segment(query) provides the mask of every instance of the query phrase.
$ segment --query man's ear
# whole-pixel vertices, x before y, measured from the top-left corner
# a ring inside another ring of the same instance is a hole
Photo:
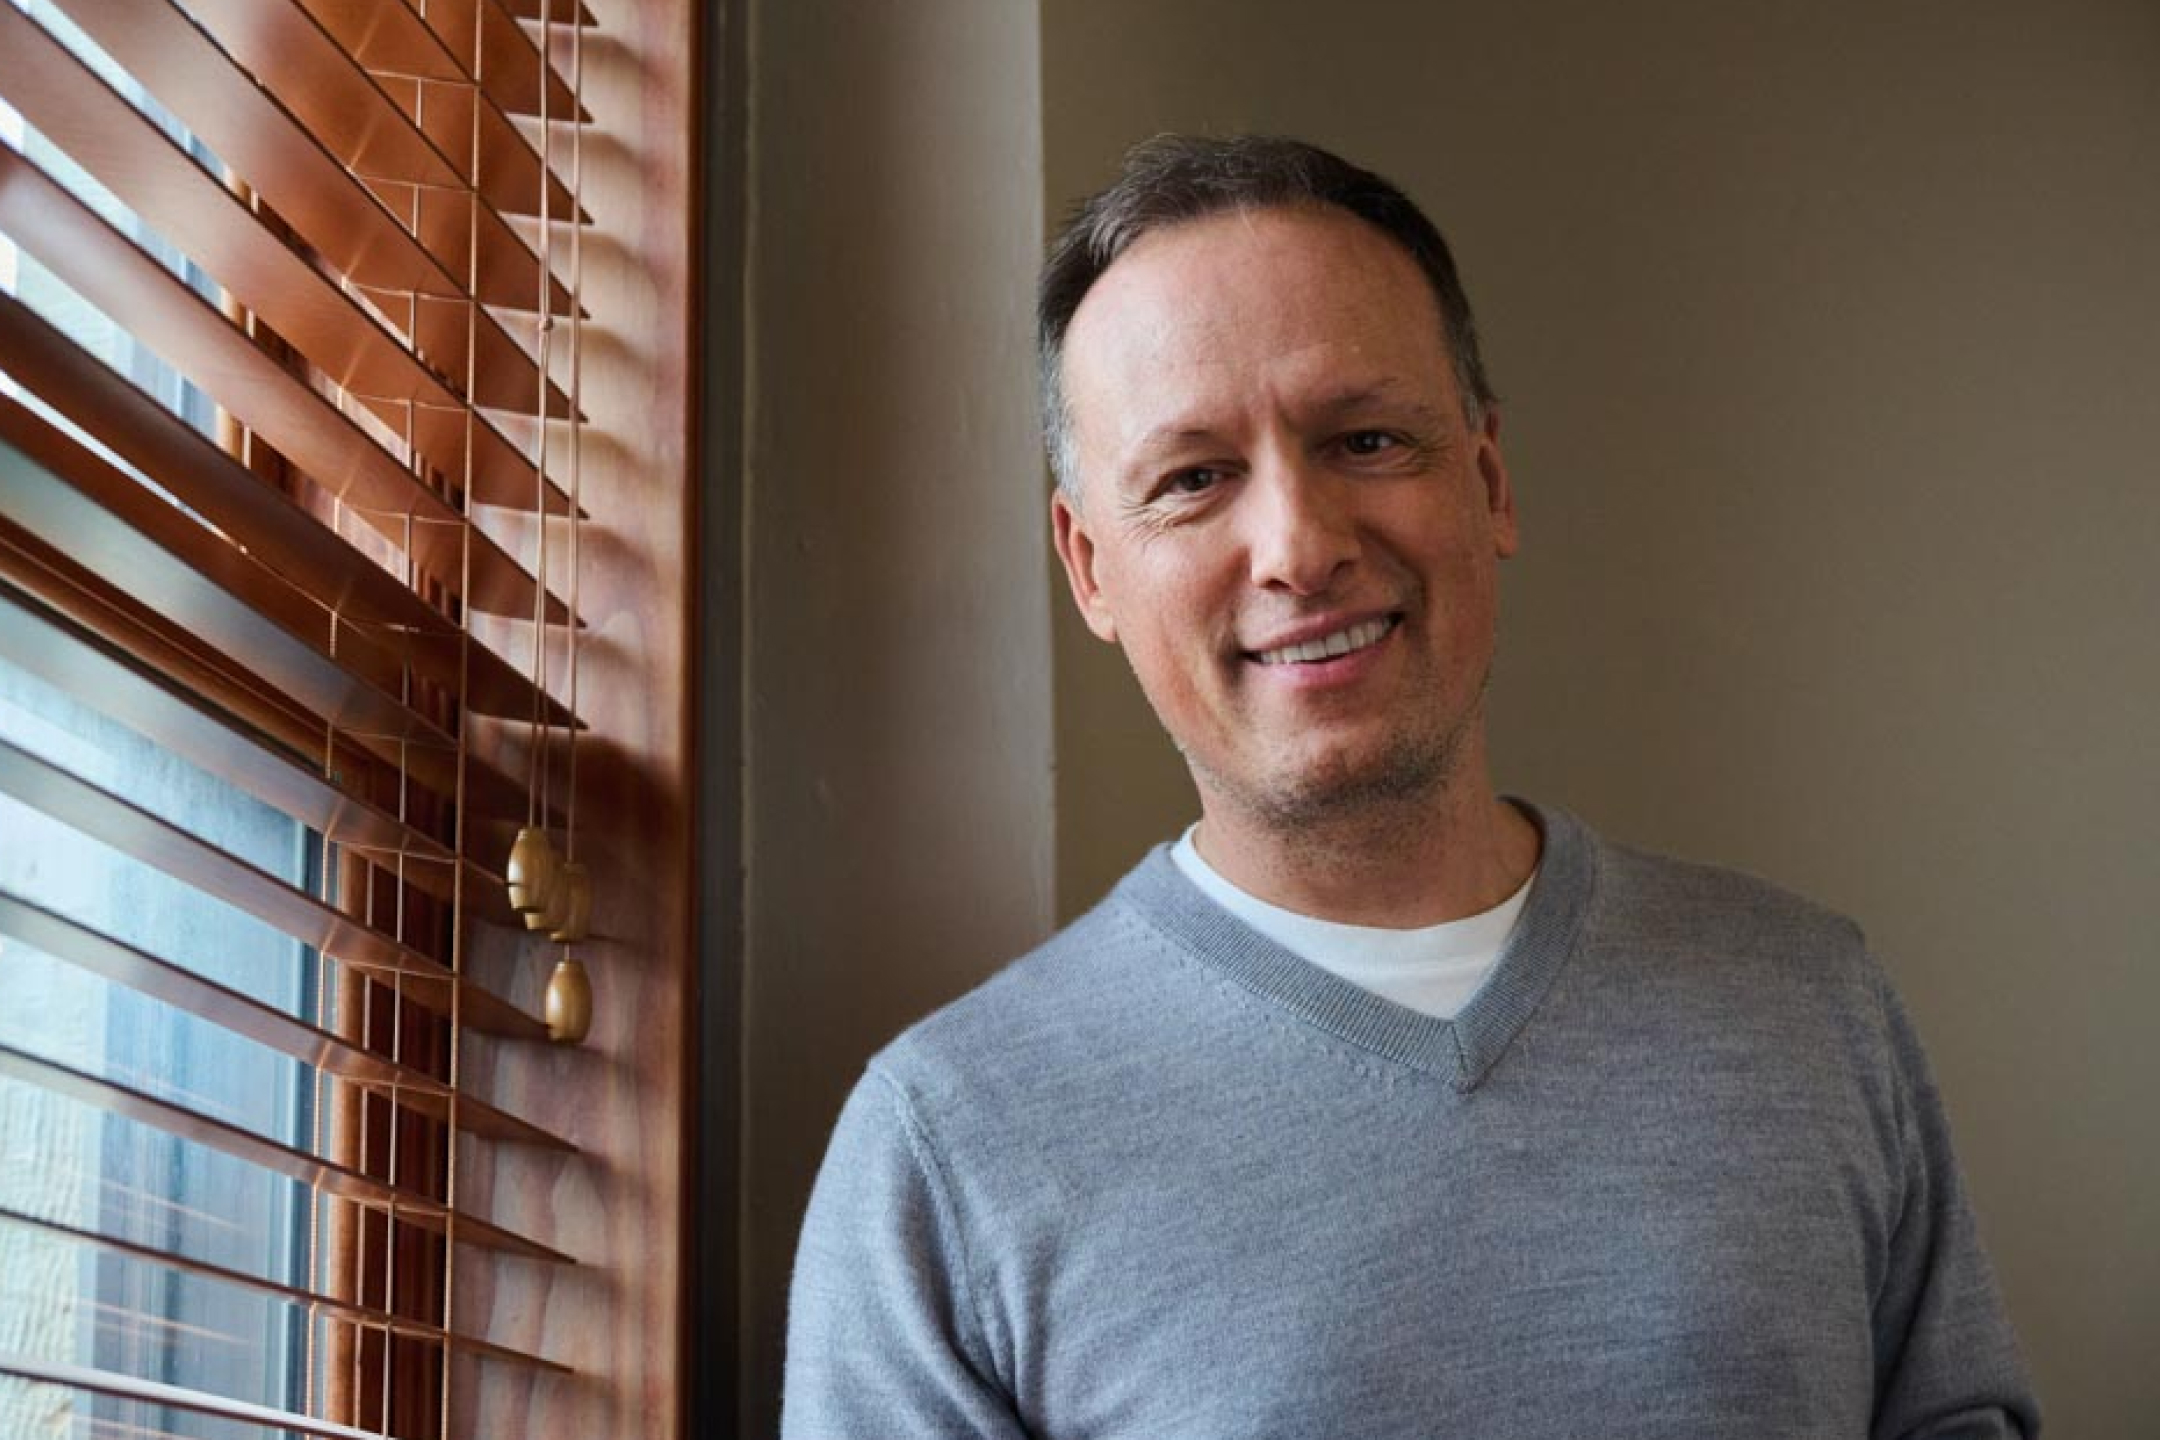
[[[1519,526],[1512,489],[1499,439],[1500,419],[1497,405],[1488,404],[1474,441],[1476,452],[1476,466],[1493,530],[1495,554],[1502,559],[1511,557],[1518,551],[1520,543]]]
[[[1066,574],[1075,601],[1086,624],[1097,637],[1114,643],[1117,637],[1114,620],[1096,573],[1096,549],[1085,518],[1061,486],[1054,490],[1051,499],[1054,544]]]

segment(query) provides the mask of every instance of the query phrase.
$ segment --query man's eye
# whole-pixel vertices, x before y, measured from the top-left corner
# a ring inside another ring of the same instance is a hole
[[[1349,453],[1360,456],[1368,456],[1380,454],[1400,444],[1396,437],[1386,432],[1369,430],[1350,433],[1343,438],[1342,444]]]
[[[1220,472],[1210,467],[1193,467],[1173,473],[1167,477],[1162,487],[1163,493],[1173,495],[1192,495],[1202,493],[1214,486],[1220,480]]]

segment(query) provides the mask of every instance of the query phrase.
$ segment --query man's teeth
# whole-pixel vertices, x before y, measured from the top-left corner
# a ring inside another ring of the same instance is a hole
[[[1255,657],[1260,664],[1269,665],[1318,661],[1340,656],[1376,643],[1392,629],[1393,619],[1383,617],[1367,621],[1329,635],[1297,644],[1257,653]]]

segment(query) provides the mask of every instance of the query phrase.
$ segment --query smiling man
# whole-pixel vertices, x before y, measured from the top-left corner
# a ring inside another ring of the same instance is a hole
[[[1538,844],[1530,822],[1492,797],[1484,760],[1483,697],[1493,650],[1497,562],[1516,548],[1515,517],[1492,408],[1456,376],[1436,294],[1406,250],[1371,224],[1335,208],[1275,208],[1210,215],[1139,236],[1093,286],[1067,324],[1059,372],[1063,417],[1054,430],[1068,480],[1052,501],[1057,547],[1090,628],[1122,646],[1155,708],[1191,765],[1206,816],[1196,841],[1210,864],[1234,885],[1296,911],[1372,925],[1413,926],[1473,913],[1503,898],[1527,878]]]
[[[1496,408],[1448,248],[1424,216],[1386,181],[1295,141],[1163,138],[1136,149],[1117,183],[1082,207],[1045,269],[1040,314],[1055,545],[1089,628],[1122,648],[1199,788],[1200,822],[1146,858],[1093,912],[876,1056],[841,1118],[805,1224],[793,1292],[783,1428],[790,1437],[1581,1437],[2002,1437],[2037,1433],[2036,1411],[1966,1204],[1935,1090],[1905,1015],[1850,923],[1756,880],[1625,850],[1562,811],[1497,798],[1487,772],[1484,697],[1495,644],[1497,569],[1520,540]]]

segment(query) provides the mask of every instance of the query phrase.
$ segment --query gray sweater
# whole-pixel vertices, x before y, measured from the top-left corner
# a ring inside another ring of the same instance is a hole
[[[1082,1440],[1207,1440],[1211,1437],[1690,1437],[1987,1437],[2037,1433],[2034,1403],[1964,1196],[1935,1090],[1907,1019],[1851,924],[1756,880],[1608,846],[1562,812],[1541,811],[1545,855],[1525,912],[1492,977],[1453,1022],[1430,1019],[1358,989],[1261,938],[1198,894],[1159,848],[1090,914],[971,994],[918,1025],[876,1057],[842,1114],[805,1223],[792,1292],[783,1428],[792,1440],[966,1436]]]

